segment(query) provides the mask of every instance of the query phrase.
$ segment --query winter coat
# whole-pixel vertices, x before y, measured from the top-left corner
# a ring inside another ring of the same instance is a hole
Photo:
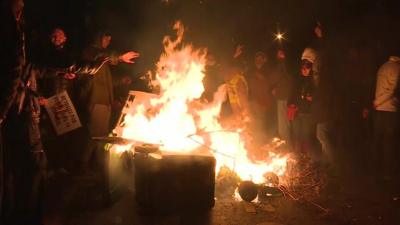
[[[14,101],[25,61],[24,34],[21,27],[22,25],[16,22],[13,15],[8,11],[6,12],[2,12],[1,21],[1,25],[2,33],[0,36],[0,52],[1,58],[0,63],[0,118],[5,118],[8,111]]]
[[[273,71],[271,81],[272,81],[272,85],[271,89],[276,91],[275,92],[275,98],[278,100],[287,100],[289,97],[291,86],[291,78],[290,78],[284,61],[278,61],[276,66]]]
[[[109,63],[107,63],[97,72],[96,76],[87,78],[82,81],[84,86],[81,93],[82,102],[86,102],[86,104],[89,104],[89,109],[91,105],[96,104],[111,105],[114,99],[113,86],[113,81]],[[98,60],[104,58],[110,58],[110,64],[114,65],[118,63],[118,56],[108,50],[101,47],[97,44],[95,44],[84,50],[83,55],[83,59],[90,61]]]
[[[56,94],[58,94],[64,91],[67,91],[71,98],[74,94],[74,91],[76,79],[70,80],[64,79],[64,76],[57,76],[54,74],[45,74],[44,77],[45,77],[40,83],[41,94],[46,98],[50,97]],[[44,56],[41,60],[40,64],[42,67],[53,68],[59,68],[68,67],[73,64],[74,64],[74,60],[72,56],[69,51],[65,48],[59,49],[53,48],[55,47],[50,45]],[[53,70],[49,70],[48,73],[52,73],[57,72]]]
[[[300,77],[296,79],[295,83],[289,98],[288,101],[288,105],[292,104],[296,105],[298,109],[298,113],[309,114],[311,114],[312,110],[312,106],[314,101],[315,95],[315,91],[316,89],[312,76],[300,76]],[[312,101],[307,100],[307,97],[311,97]]]
[[[272,108],[274,99],[273,98],[271,90],[271,82],[266,70],[256,70],[252,72],[252,76],[249,79],[249,98],[254,111],[260,111],[257,113],[262,113]]]
[[[399,86],[398,83],[400,72],[400,57],[395,56],[391,56],[387,62],[380,67],[377,74],[377,78],[375,96],[374,104],[376,108],[376,110],[380,111],[397,112],[398,110],[399,99],[398,90]]]
[[[335,63],[332,58],[327,40],[321,38],[317,38],[310,46],[310,48],[305,48],[311,50],[309,53],[314,57],[314,61],[312,69],[313,73],[313,78],[315,86],[312,108],[311,110],[312,116],[315,122],[319,123],[332,121],[335,117],[336,112],[334,91],[337,86],[336,75],[338,75],[334,71],[334,67]],[[307,55],[305,50],[302,55],[302,59]]]
[[[43,151],[41,142],[39,126],[40,114],[41,112],[38,97],[38,79],[49,78],[55,78],[52,76],[59,76],[58,74],[70,73],[95,74],[100,69],[104,62],[98,61],[98,62],[75,64],[65,68],[42,68],[31,63],[27,63],[24,67],[24,71],[21,77],[15,101],[11,108],[11,113],[20,115],[21,118],[26,120],[27,125],[31,151]],[[53,77],[44,77],[49,75]]]

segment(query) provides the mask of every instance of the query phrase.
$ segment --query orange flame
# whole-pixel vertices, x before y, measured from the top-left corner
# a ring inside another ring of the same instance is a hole
[[[268,163],[264,161],[253,162],[248,159],[246,149],[244,145],[245,139],[240,130],[227,131],[219,122],[219,115],[222,103],[226,100],[225,84],[221,86],[215,94],[212,102],[206,103],[200,100],[204,87],[202,81],[205,75],[206,55],[206,49],[195,49],[190,45],[182,44],[184,28],[178,21],[174,26],[178,37],[173,41],[168,35],[163,39],[164,51],[156,65],[157,68],[153,84],[159,89],[159,95],[151,97],[147,102],[138,104],[130,108],[124,120],[125,126],[119,135],[125,138],[147,143],[160,144],[160,150],[165,151],[181,152],[188,153],[205,146],[212,150],[217,161],[217,173],[222,166],[227,166],[237,173],[244,180],[251,180],[256,183],[261,183],[265,182],[264,173],[273,172],[280,176],[286,171],[286,157],[279,156],[269,152],[270,159]],[[132,146],[113,146],[112,150],[118,152],[127,150]]]

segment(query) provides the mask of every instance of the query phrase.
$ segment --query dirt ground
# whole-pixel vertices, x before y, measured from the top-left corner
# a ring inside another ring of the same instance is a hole
[[[243,225],[318,225],[322,224],[335,225],[393,225],[400,224],[400,186],[398,182],[378,183],[372,181],[368,174],[357,168],[340,169],[337,174],[328,178],[328,183],[315,203],[327,210],[325,211],[307,201],[294,201],[286,197],[278,198],[271,202],[262,204],[241,202],[228,198],[216,199],[214,208],[207,212],[179,212],[163,216],[152,214],[142,214],[135,202],[135,192],[133,184],[133,175],[128,173],[124,182],[115,185],[112,189],[112,196],[110,205],[104,205],[100,189],[96,182],[95,174],[83,176],[57,175],[49,179],[46,209],[45,224],[59,225]]]

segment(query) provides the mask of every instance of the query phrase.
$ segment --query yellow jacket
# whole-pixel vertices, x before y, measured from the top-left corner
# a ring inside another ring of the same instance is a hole
[[[247,82],[245,78],[242,74],[238,73],[231,79],[227,82],[227,91],[229,99],[230,104],[232,105],[236,105],[242,108],[243,104],[240,100],[240,95],[238,87],[238,85],[241,81],[243,83],[245,87],[245,93],[247,98],[248,92],[248,86]]]

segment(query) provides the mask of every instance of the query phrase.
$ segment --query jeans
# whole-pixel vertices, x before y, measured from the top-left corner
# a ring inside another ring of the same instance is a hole
[[[330,123],[328,122],[319,122],[321,123],[317,123],[317,135],[316,133],[317,138],[321,145],[322,151],[322,160],[327,163],[332,164],[334,160],[333,151],[332,139],[331,134],[332,128]]]
[[[313,121],[311,114],[307,113],[299,113],[295,118],[292,123],[293,127],[293,136],[294,146],[298,151],[310,154],[312,154],[313,147],[315,136],[315,124]]]
[[[291,141],[290,140],[290,128],[289,121],[287,117],[287,100],[277,100],[277,115],[278,131],[279,137],[287,142]]]
[[[399,122],[398,113],[394,112],[375,111],[374,120],[374,124],[373,139],[371,159],[372,159],[372,165],[375,169],[376,175],[381,176],[390,176],[394,174],[396,158],[397,144],[397,140],[399,128]]]

